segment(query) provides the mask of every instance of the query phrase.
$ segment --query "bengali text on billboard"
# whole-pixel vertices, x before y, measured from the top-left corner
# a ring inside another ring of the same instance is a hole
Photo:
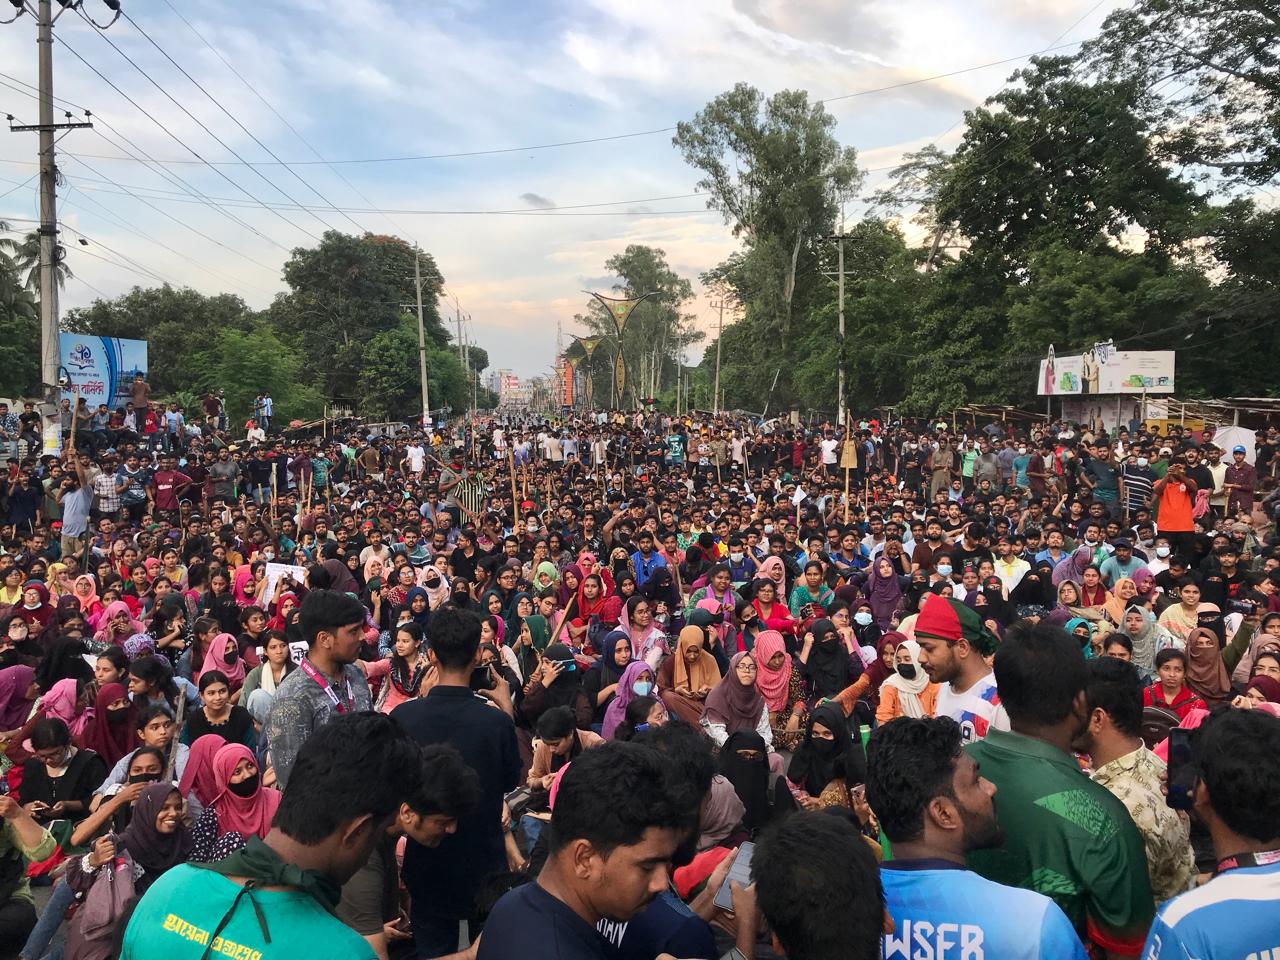
[[[130,399],[129,386],[137,373],[147,374],[147,341],[99,337],[63,332],[60,336],[60,363],[69,379],[90,407],[104,403],[113,410],[125,405]],[[71,389],[63,391],[63,396],[69,398],[74,395]]]

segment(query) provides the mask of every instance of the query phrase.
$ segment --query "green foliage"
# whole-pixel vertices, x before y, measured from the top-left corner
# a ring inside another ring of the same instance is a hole
[[[422,407],[416,319],[403,318],[397,326],[376,335],[364,349],[364,366],[357,380],[351,385],[360,397],[362,414],[376,419],[407,418],[420,413]],[[470,388],[455,350],[428,342],[426,353],[430,404],[433,411],[449,406],[454,411],[466,410],[470,401]]]
[[[323,402],[317,387],[303,380],[301,358],[269,328],[260,326],[248,332],[229,327],[220,330],[209,349],[202,352],[205,370],[194,383],[201,392],[219,387],[224,389],[229,424],[241,424],[252,415],[254,398],[262,390],[270,391],[277,417],[289,419],[308,419],[320,416]]]

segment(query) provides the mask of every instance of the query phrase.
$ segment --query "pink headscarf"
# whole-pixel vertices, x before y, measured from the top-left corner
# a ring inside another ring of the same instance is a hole
[[[228,679],[230,691],[234,692],[242,686],[245,676],[245,664],[238,651],[238,644],[235,637],[227,632],[215,636],[209,645],[200,673],[201,676],[211,670],[216,670],[224,674]],[[236,650],[235,662],[228,665],[224,659],[228,644]]]
[[[219,791],[213,772],[213,760],[218,751],[227,743],[219,734],[206,734],[196,739],[190,748],[186,765],[179,784],[179,791],[185,799],[193,792],[202,805],[208,806]]]
[[[770,579],[778,586],[779,602],[783,602],[782,591],[784,584],[786,571],[785,564],[781,557],[775,556],[769,556],[758,565],[755,579]]]
[[[74,741],[79,743],[86,727],[94,712],[90,707],[76,713],[78,696],[77,681],[73,678],[66,678],[55,683],[43,698],[42,705],[46,716],[61,719],[68,727]]]
[[[239,763],[244,759],[256,763],[253,753],[244,744],[226,744],[217,751],[212,764],[217,793],[209,804],[216,813],[219,833],[237,832],[246,838],[255,835],[263,839],[270,830],[271,822],[281,801],[281,793],[273,788],[260,786],[250,797],[242,797],[229,790],[230,779]]]
[[[94,619],[102,607],[101,600],[97,593],[94,578],[85,574],[76,577],[73,583],[72,595],[79,601],[81,610],[89,624],[94,626]],[[82,582],[87,584],[89,591],[87,595],[83,595],[76,589]]]
[[[256,604],[256,599],[253,595],[251,588],[253,581],[253,570],[251,565],[246,563],[236,569],[232,587],[232,595],[239,607],[250,606]]]
[[[99,618],[98,623],[99,629],[94,639],[98,641],[121,645],[128,639],[136,634],[147,632],[145,625],[135,620],[128,604],[121,600],[117,600],[106,606]],[[129,619],[127,626],[118,631],[111,630],[110,624],[112,619],[122,613],[128,615]]]

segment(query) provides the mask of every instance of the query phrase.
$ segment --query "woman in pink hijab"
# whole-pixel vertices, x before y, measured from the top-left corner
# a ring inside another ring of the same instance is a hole
[[[212,762],[215,795],[193,827],[190,862],[210,862],[221,859],[242,848],[251,836],[266,837],[281,799],[279,790],[261,785],[261,773],[252,751],[242,744],[226,744],[217,751]]]

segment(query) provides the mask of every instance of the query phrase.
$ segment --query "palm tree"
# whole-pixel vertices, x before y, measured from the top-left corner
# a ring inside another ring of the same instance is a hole
[[[26,288],[34,292],[39,291],[40,253],[40,237],[38,231],[29,231],[20,243],[10,240],[0,241],[0,246],[12,251],[11,259],[17,271],[26,273],[25,284]],[[64,287],[66,279],[74,275],[64,262],[56,262],[54,269],[55,282],[60,290]]]

